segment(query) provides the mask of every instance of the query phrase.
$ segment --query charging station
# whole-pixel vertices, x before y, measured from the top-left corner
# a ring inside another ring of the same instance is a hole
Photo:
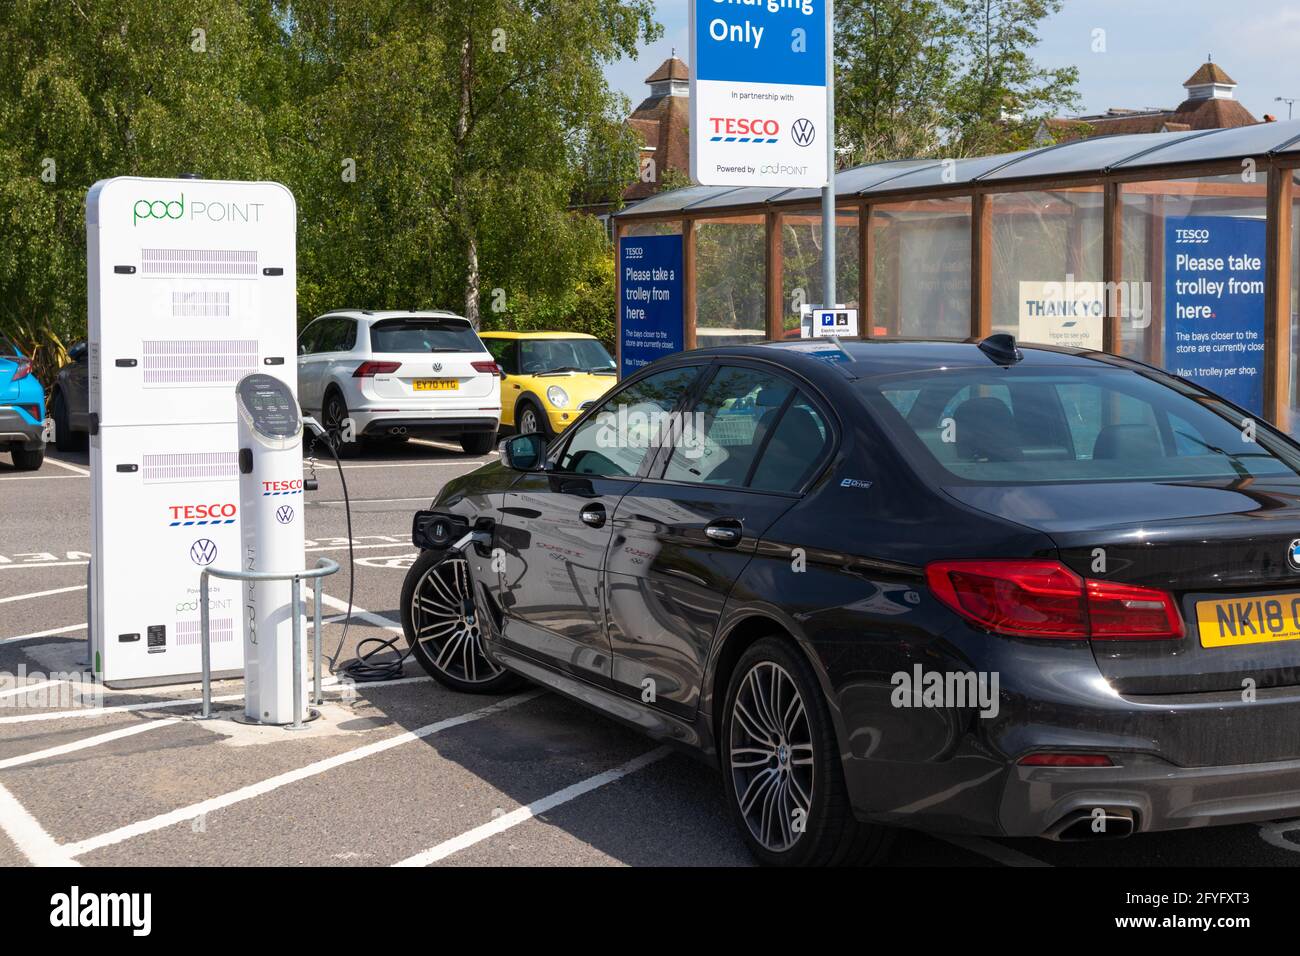
[[[243,518],[240,572],[287,572],[303,567],[304,555],[302,453],[301,448],[303,425],[295,395],[282,380],[258,372],[242,379],[237,388],[240,507]],[[306,700],[305,620],[294,600],[290,580],[243,581],[243,641],[245,676],[245,717],[252,722],[281,725],[295,721],[293,680],[296,672],[300,687],[298,701]],[[295,643],[295,614],[298,639]]]
[[[235,387],[255,371],[279,380],[296,400],[296,206],[292,195],[282,184],[122,177],[99,181],[87,195],[89,411],[91,415],[92,535],[90,643],[94,672],[109,687],[145,686],[196,680],[201,670],[199,573],[206,567],[238,568],[243,525]],[[243,669],[240,585],[217,580],[208,598],[213,677],[237,677]]]

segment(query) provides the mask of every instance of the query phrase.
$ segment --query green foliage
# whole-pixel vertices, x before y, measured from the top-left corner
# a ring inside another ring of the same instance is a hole
[[[1061,8],[1063,0],[841,0],[837,4],[837,135],[855,162],[934,156],[961,157],[1027,148],[1041,119],[1077,105],[1077,70],[1041,68],[1032,58],[1039,23]]]
[[[612,284],[604,299],[575,295],[611,255],[601,224],[568,211],[577,196],[618,194],[636,175],[637,149],[621,122],[626,104],[605,84],[604,66],[658,35],[649,0],[129,0],[7,0],[0,8],[0,256],[0,331],[58,361],[64,344],[84,335],[86,304],[84,198],[96,180],[118,175],[173,176],[189,170],[211,179],[275,179],[288,185],[299,201],[299,320],[335,307],[448,307],[471,316],[497,293],[538,313],[584,315],[590,301],[602,301],[613,324]]]
[[[586,333],[598,337],[614,355],[616,334],[615,319],[616,314],[615,263],[610,254],[590,258],[585,264],[584,270],[570,288],[562,294],[549,296],[533,296],[523,293],[513,302],[508,302],[506,311],[499,313],[489,310],[484,312],[484,327],[490,329],[506,329],[514,331],[535,331],[562,330]]]

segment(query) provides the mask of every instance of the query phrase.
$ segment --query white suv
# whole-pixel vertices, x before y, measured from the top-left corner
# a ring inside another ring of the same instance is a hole
[[[345,310],[327,313],[311,322],[300,335],[298,346],[299,400],[305,414],[315,415],[335,439],[341,454],[355,453],[362,441],[416,436],[458,440],[466,454],[484,454],[493,449],[501,415],[499,368],[466,319],[448,312],[385,311],[381,312]]]

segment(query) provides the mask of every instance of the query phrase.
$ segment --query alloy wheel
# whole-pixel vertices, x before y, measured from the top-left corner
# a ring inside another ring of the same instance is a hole
[[[729,744],[730,770],[738,807],[754,839],[771,852],[790,850],[803,834],[813,802],[814,750],[808,715],[797,687],[789,673],[776,663],[767,660],[757,662],[745,676],[732,705]]]
[[[504,672],[484,652],[482,641],[482,623],[474,606],[468,563],[462,556],[451,556],[431,566],[418,583],[411,600],[411,619],[414,626],[415,638],[438,669],[449,676],[468,683],[487,682]]]
[[[520,418],[520,433],[524,434],[539,433],[540,431],[537,414],[530,405],[522,411]]]

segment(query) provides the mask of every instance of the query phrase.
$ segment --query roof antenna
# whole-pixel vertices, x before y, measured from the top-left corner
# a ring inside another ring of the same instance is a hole
[[[995,363],[1001,366],[1009,366],[1019,363],[1023,358],[1023,354],[1018,348],[1014,336],[1007,333],[996,333],[988,336],[979,343],[978,348]]]

